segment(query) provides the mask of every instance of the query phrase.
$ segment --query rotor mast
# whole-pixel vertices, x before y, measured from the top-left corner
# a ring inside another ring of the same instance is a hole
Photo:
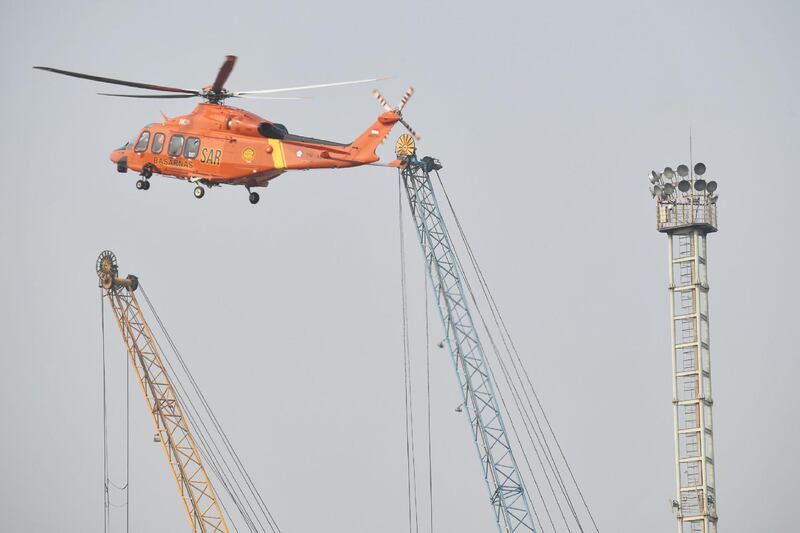
[[[138,283],[136,276],[119,277],[116,259],[111,251],[103,251],[97,261],[97,272],[103,292],[111,307],[139,384],[149,408],[157,434],[174,478],[193,532],[198,533],[228,533],[228,527],[221,510],[219,501],[204,467],[199,452],[155,341],[135,295]]]

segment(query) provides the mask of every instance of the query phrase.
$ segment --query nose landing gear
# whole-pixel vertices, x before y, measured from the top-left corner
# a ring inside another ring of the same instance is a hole
[[[145,164],[140,173],[141,179],[137,180],[136,185],[137,190],[147,190],[150,188],[150,184],[149,179],[153,176],[154,167],[149,163]]]

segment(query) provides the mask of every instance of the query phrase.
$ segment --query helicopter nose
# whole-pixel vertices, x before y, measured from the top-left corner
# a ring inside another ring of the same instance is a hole
[[[127,163],[128,158],[127,157],[124,150],[120,149],[112,152],[110,156],[111,161],[116,164],[118,172],[123,173],[127,172],[128,168]]]

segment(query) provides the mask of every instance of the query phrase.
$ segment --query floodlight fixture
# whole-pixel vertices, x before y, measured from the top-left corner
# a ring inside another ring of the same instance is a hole
[[[663,172],[664,177],[669,180],[673,179],[674,175],[674,170],[670,167],[666,167]]]
[[[706,165],[701,162],[694,165],[694,173],[699,176],[702,176],[706,171]]]
[[[717,189],[718,185],[716,181],[709,181],[706,186],[706,190],[710,193],[714,193]]]
[[[651,184],[655,184],[659,182],[660,177],[658,173],[654,170],[649,173],[649,179],[651,183]]]
[[[668,182],[663,185],[663,190],[664,194],[669,195],[673,194],[675,190],[675,186],[673,184]]]
[[[680,177],[684,177],[688,176],[689,172],[689,170],[687,166],[683,164],[682,164],[677,167],[677,173]]]
[[[678,189],[682,192],[687,192],[691,189],[691,185],[689,181],[685,180],[681,180],[678,184]]]
[[[661,196],[663,192],[662,186],[656,185],[653,188],[653,195],[656,196]]]
[[[697,179],[699,180],[695,180],[694,185],[695,190],[699,191],[703,191],[706,189],[706,185],[707,185],[706,181],[702,179]]]

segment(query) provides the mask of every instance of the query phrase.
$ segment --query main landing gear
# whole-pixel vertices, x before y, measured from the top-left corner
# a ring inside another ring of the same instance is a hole
[[[195,180],[191,182],[197,184],[193,191],[193,194],[196,199],[200,199],[204,197],[207,188],[218,186],[218,184],[204,180]],[[256,192],[251,191],[249,187],[247,188],[249,194],[248,199],[251,204],[257,204],[260,199],[260,195]],[[146,186],[150,184],[145,181]],[[139,187],[138,182],[136,187]]]
[[[138,179],[136,183],[136,188],[139,190],[148,190],[150,187],[150,182],[144,179]]]
[[[249,194],[249,202],[254,205],[258,203],[260,199],[260,195],[256,192],[252,191],[251,190],[250,186],[246,186],[246,188]]]

